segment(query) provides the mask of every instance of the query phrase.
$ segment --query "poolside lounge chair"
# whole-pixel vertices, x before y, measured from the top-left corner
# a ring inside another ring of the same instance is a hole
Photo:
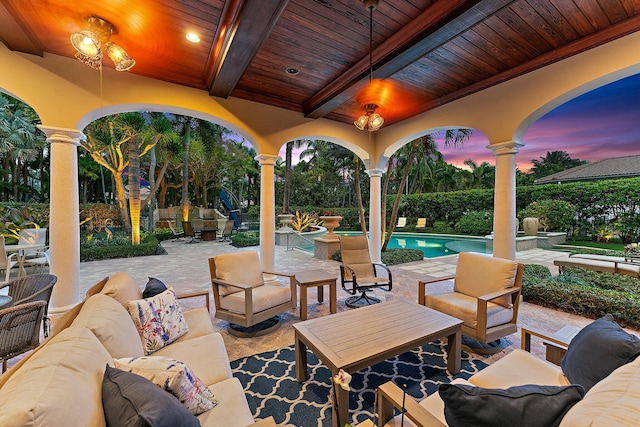
[[[630,276],[640,278],[640,263],[632,261],[629,258],[594,254],[575,254],[565,259],[554,260],[554,265],[558,266],[561,272],[566,268],[580,268],[592,270],[600,272],[606,272],[616,274],[621,274]]]
[[[421,229],[423,230],[426,229],[426,218],[418,218],[416,225],[416,230]]]
[[[517,332],[517,318],[524,265],[510,260],[472,253],[460,252],[455,276],[419,283],[418,300],[420,304],[463,320],[462,334],[478,342],[478,347],[473,343],[473,351],[479,353],[494,353],[502,349],[501,337]],[[448,282],[453,288],[444,292],[426,294],[426,285]]]
[[[406,223],[407,219],[406,217],[400,217],[399,216],[398,221],[395,227],[396,229],[400,228],[404,228],[406,227]]]

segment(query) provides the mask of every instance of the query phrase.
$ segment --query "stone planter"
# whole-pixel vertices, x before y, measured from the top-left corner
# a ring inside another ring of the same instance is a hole
[[[537,236],[537,234],[539,226],[539,219],[536,217],[528,217],[523,219],[523,227],[525,236]]]
[[[340,216],[322,216],[318,217],[323,221],[322,225],[328,230],[327,234],[332,235],[334,235],[334,229],[338,228],[340,224],[339,225],[339,221],[343,218]]]
[[[292,222],[295,215],[291,214],[279,214],[278,217],[281,225],[280,230],[286,231],[291,230],[290,226]]]

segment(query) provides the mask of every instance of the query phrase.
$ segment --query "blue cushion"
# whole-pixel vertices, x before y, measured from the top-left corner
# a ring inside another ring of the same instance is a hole
[[[167,286],[160,280],[156,278],[150,277],[148,281],[142,294],[143,298],[149,298],[157,295],[167,290]]]
[[[584,327],[571,341],[567,351],[561,362],[562,371],[571,383],[582,385],[587,392],[597,383],[619,367],[636,359],[640,353],[640,338],[625,331],[617,324],[612,315],[608,314]]]

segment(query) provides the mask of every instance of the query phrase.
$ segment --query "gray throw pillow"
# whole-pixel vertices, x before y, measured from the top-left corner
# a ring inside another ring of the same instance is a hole
[[[584,327],[571,341],[567,351],[561,362],[562,371],[572,384],[581,384],[587,392],[597,383],[606,377],[617,368],[636,359],[640,354],[640,338],[625,331],[617,324],[612,315],[608,314]]]
[[[438,391],[445,404],[445,417],[449,427],[511,427],[516,426],[539,427],[554,427],[559,425],[566,412],[584,396],[584,390],[580,385],[558,386],[526,385],[513,387],[506,389],[487,389],[464,384],[441,384]]]
[[[173,427],[177,426],[186,427],[196,427],[200,426],[198,419],[174,396],[156,385],[147,379],[139,375],[113,368],[107,365],[102,384],[102,400],[107,427]]]
[[[149,281],[148,281],[142,294],[143,298],[149,298],[157,295],[167,290],[167,286],[159,279],[153,277],[149,277]]]

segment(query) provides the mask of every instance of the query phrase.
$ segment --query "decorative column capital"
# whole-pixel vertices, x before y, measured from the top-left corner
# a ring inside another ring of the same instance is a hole
[[[273,155],[262,154],[255,156],[255,160],[259,161],[260,166],[274,166],[276,162],[280,157],[276,155]]]
[[[384,170],[382,169],[369,169],[366,171],[370,178],[371,177],[381,177],[384,172]]]
[[[524,146],[525,144],[521,142],[515,141],[507,141],[488,145],[485,147],[494,151],[494,155],[497,156],[511,154],[517,154],[520,147]]]
[[[78,146],[81,140],[85,142],[86,137],[80,130],[50,126],[42,125],[37,125],[38,128],[44,132],[47,138],[47,142],[52,143],[57,142],[62,143],[66,143]]]

